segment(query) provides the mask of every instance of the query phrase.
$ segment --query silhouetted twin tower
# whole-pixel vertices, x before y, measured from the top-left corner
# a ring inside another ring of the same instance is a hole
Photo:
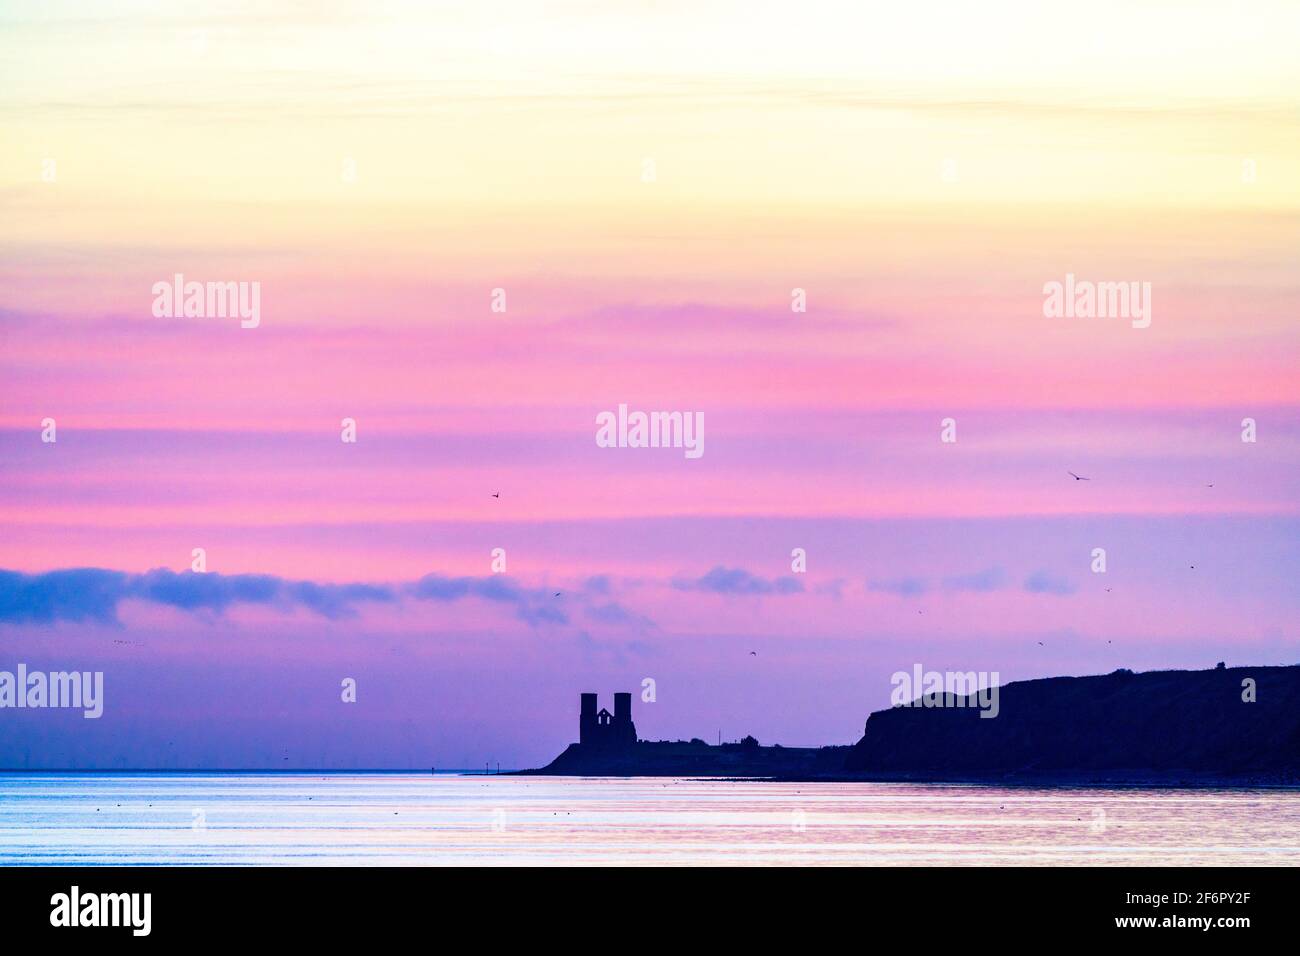
[[[600,748],[614,748],[629,747],[637,742],[636,730],[631,717],[631,693],[614,693],[614,714],[603,708],[597,711],[598,695],[594,693],[581,693],[580,728],[580,744],[585,747]]]

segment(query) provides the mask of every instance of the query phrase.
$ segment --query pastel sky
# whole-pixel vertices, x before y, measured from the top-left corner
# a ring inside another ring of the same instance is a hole
[[[1059,674],[1297,661],[1300,557],[1300,138],[1300,7],[1289,2],[902,3],[41,3],[0,3],[0,667],[104,671],[105,714],[0,710],[0,767],[453,767],[538,765],[575,738],[579,692],[657,689],[633,714],[644,738],[754,736],[791,745],[853,742],[869,712],[887,706],[896,669],[996,670],[1004,681]],[[618,407],[703,413],[706,452],[597,447],[595,416]],[[262,319],[155,317],[153,285],[180,272],[189,280],[260,283]],[[1044,284],[1077,279],[1151,283],[1151,320],[1044,317]],[[189,572],[193,548],[206,549],[207,575]],[[357,703],[339,700],[344,677],[357,680]],[[341,419],[357,421],[357,442],[340,441]],[[1091,571],[1093,548],[1106,549],[1107,573]]]

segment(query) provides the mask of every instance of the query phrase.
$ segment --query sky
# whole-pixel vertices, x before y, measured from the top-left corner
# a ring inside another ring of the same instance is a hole
[[[1297,662],[1300,554],[1300,284],[1295,262],[1300,223],[1300,6],[1125,1],[1074,6],[1028,3],[0,3],[0,669],[103,671],[105,712],[0,708],[0,767],[535,767],[575,740],[579,692],[632,691],[640,736],[851,744],[871,711],[888,706],[895,670],[995,671],[1001,678]],[[703,416],[704,450],[599,446],[596,417],[620,407]],[[185,280],[259,284],[259,320],[157,314],[155,284]],[[1073,280],[1150,284],[1147,317],[1045,315],[1045,285]]]

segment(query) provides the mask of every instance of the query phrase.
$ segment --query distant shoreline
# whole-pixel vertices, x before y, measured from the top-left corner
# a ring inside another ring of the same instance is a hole
[[[427,768],[394,769],[384,768],[343,769],[337,768],[234,768],[202,769],[153,768],[0,768],[0,774],[35,773],[64,774],[155,774],[220,775],[239,774],[252,775],[323,774],[342,774],[446,776],[504,776],[517,771],[504,769],[486,774],[481,770],[470,768],[450,768],[432,772]]]
[[[1067,774],[1033,775],[1006,777],[998,776],[893,774],[875,773],[858,775],[849,774],[809,778],[778,777],[770,778],[774,782],[828,782],[895,783],[1037,789],[1142,789],[1165,790],[1244,789],[1300,790],[1300,777],[1287,780],[1267,780],[1250,777],[1201,776],[1193,773],[1161,775],[1138,774],[1103,777],[1090,774],[1071,775]]]
[[[1188,773],[1163,776],[1137,773],[1131,775],[1059,774],[1004,776],[897,774],[756,775],[746,774],[540,774],[517,771],[485,774],[481,771],[451,769],[433,774],[421,769],[268,769],[183,770],[150,768],[136,769],[46,769],[0,768],[0,775],[76,775],[113,776],[146,775],[199,777],[206,776],[378,776],[551,777],[604,780],[627,779],[673,779],[744,783],[821,783],[910,784],[933,786],[961,786],[997,789],[1091,789],[1202,790],[1210,789],[1300,791],[1300,778],[1289,780],[1269,780],[1252,777],[1205,776]]]
[[[860,782],[1076,788],[1137,787],[1151,789],[1270,788],[1290,790],[1300,787],[1300,665],[1227,668],[1222,662],[1211,670],[1134,672],[1122,668],[1105,675],[1039,678],[978,690],[977,675],[956,675],[951,690],[943,680],[868,716],[862,737],[853,745],[800,748],[761,745],[753,736],[714,746],[702,740],[652,741],[638,739],[631,718],[631,693],[615,693],[616,713],[596,712],[597,694],[583,693],[579,738],[544,767],[521,772],[526,775],[613,777],[698,777],[795,782]]]

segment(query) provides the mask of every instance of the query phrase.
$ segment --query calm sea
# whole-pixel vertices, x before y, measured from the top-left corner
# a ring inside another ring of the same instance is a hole
[[[1020,789],[969,786],[853,783],[785,784],[654,778],[613,779],[393,774],[0,774],[0,864],[225,864],[229,865],[490,864],[934,864],[1127,865],[1300,864],[1300,792],[1239,789],[1199,791]]]

